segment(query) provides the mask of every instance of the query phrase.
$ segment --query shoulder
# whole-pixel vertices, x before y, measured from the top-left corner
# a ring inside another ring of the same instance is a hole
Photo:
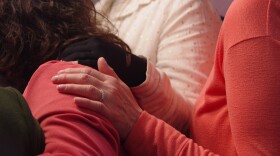
[[[280,40],[280,28],[279,30],[280,22],[280,1],[278,0],[270,0],[269,3],[267,17],[268,15],[268,34],[273,38],[277,40]]]
[[[279,4],[278,0],[234,0],[227,13],[221,30],[221,33],[225,41],[225,48],[228,48],[238,43],[252,38],[265,37],[271,35],[271,31],[277,30],[275,26],[280,24],[272,24],[276,17],[279,18]],[[278,2],[278,9],[276,6]],[[274,18],[273,20],[270,19]]]
[[[87,67],[80,64],[62,61],[50,61],[43,64],[35,71],[30,79],[26,88],[24,92],[24,96],[28,99],[27,95],[31,96],[33,95],[29,94],[30,92],[39,91],[43,88],[46,90],[50,88],[51,88],[51,91],[53,91],[52,89],[53,85],[51,79],[54,76],[61,70],[67,68],[72,68]]]
[[[48,75],[56,74],[57,71],[67,68],[77,68],[84,67],[89,68],[86,66],[84,66],[80,64],[76,63],[68,62],[64,61],[52,60],[54,61],[49,61],[39,66],[39,67],[35,72],[33,76],[40,73],[44,73]],[[44,71],[48,70],[47,71],[47,72]]]

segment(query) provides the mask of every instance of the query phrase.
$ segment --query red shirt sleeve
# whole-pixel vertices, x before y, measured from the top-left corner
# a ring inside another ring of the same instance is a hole
[[[265,1],[250,0],[246,1],[240,0],[235,0],[232,9],[226,17],[221,34],[215,61],[214,69],[205,89],[196,105],[197,110],[194,114],[193,127],[192,132],[195,136],[192,136],[197,144],[168,125],[146,113],[142,113],[139,120],[132,131],[125,144],[125,147],[129,154],[134,155],[164,156],[171,155],[183,155],[187,156],[214,155],[206,147],[210,149],[214,152],[223,155],[238,155],[242,156],[253,155],[280,155],[280,93],[280,33],[279,29],[280,21],[279,15],[280,11],[280,1],[269,0]]]
[[[280,84],[280,55],[279,51],[280,47],[280,41],[271,36],[262,36],[245,40],[231,47],[225,54],[223,58],[223,69],[225,81],[225,86],[227,103],[228,117],[230,125],[231,136],[224,136],[223,140],[232,139],[236,153],[226,153],[232,155],[279,155],[280,151],[279,144],[280,146],[280,112],[280,100],[279,96]],[[144,112],[141,115],[139,120],[132,131],[125,144],[126,149],[130,155],[166,156],[173,155],[197,156],[210,155],[214,154],[195,143],[190,139],[183,135],[167,124]],[[219,116],[211,116],[208,112],[209,118],[206,119],[209,124],[216,124],[214,118],[222,118]],[[203,139],[207,141],[212,146],[218,146],[216,140],[211,140],[206,135]],[[216,139],[220,139],[217,134],[213,133],[211,137],[216,136]],[[198,129],[193,129],[195,134]]]
[[[244,41],[230,48],[224,57],[224,67],[225,83],[227,95],[227,106],[229,115],[229,119],[231,126],[231,130],[237,154],[242,155],[279,155],[280,151],[279,147],[280,143],[280,100],[279,96],[280,86],[280,55],[279,51],[280,47],[280,41],[276,40],[270,36],[265,37],[258,37]]]
[[[81,67],[81,65],[58,61],[53,61],[44,64],[34,73],[24,93],[26,99],[34,116],[38,119],[45,135],[46,146],[43,155],[99,155],[106,156],[119,154],[119,137],[117,132],[108,121],[100,116],[91,113],[77,107],[74,103],[73,96],[62,94],[57,91],[56,86],[51,81],[51,77],[55,75],[59,70],[72,67],[73,68]]]
[[[129,155],[138,156],[180,156],[214,156],[215,154],[208,150],[198,145],[192,140],[188,138],[172,127],[166,123],[154,117],[146,112],[143,112],[140,117],[135,126],[131,132],[124,145],[124,147]]]

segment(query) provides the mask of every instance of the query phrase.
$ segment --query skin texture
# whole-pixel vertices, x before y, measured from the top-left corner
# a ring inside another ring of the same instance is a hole
[[[76,104],[80,107],[86,108],[104,116],[108,117],[108,120],[112,122],[112,123],[119,133],[122,141],[125,140],[128,135],[142,112],[129,88],[118,78],[116,73],[112,69],[106,62],[104,58],[100,58],[98,61],[98,67],[100,72],[94,69],[84,68],[70,68],[59,71],[57,76],[52,77],[53,83],[58,84],[57,87],[58,91],[62,93],[69,93],[74,94],[82,97],[75,97],[74,99]],[[101,96],[100,90],[103,90],[104,94],[104,100],[101,102],[99,101]],[[114,104],[110,103],[115,100]],[[68,84],[69,81],[72,84]]]

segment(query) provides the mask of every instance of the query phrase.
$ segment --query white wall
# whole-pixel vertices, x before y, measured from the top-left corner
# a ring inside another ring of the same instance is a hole
[[[229,6],[233,0],[210,0],[214,6],[217,10],[220,15],[223,16],[224,16]]]

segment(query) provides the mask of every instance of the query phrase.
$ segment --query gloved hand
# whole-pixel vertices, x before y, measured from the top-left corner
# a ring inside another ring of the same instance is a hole
[[[122,81],[130,87],[138,86],[145,81],[146,77],[147,60],[144,58],[135,55],[122,48],[116,44],[104,41],[100,39],[94,38],[90,38],[85,40],[74,43],[65,48],[61,54],[58,58],[59,60],[70,61],[76,61],[80,64],[86,65],[91,67],[97,69],[97,62],[98,58],[103,57],[107,62],[114,70]]]

